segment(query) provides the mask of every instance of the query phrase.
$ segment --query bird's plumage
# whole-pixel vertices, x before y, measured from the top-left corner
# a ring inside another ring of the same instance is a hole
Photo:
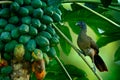
[[[99,51],[99,49],[95,42],[93,41],[91,37],[87,36],[86,31],[87,33],[87,28],[85,23],[83,22],[78,22],[77,25],[81,27],[81,30],[78,37],[77,42],[77,43],[79,47],[83,52],[84,55],[86,56],[90,56],[92,60],[95,64],[96,66],[99,70],[99,71],[103,72],[104,71],[108,71],[106,66],[104,62],[100,56],[98,55]]]

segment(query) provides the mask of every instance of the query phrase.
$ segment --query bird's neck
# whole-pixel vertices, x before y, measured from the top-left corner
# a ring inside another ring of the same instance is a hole
[[[86,36],[87,30],[87,29],[82,28],[80,31],[79,35],[82,36]]]

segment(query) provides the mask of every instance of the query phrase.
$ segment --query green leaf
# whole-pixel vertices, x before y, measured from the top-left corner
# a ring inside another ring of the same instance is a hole
[[[100,37],[97,42],[98,46],[101,47],[102,47],[108,44],[109,43],[120,39],[119,37],[115,37],[111,36],[112,37]]]
[[[31,72],[30,76],[30,80],[37,80],[37,79],[34,72]]]
[[[85,9],[77,4],[71,4],[72,12],[71,10],[63,9],[63,7],[61,8],[63,13],[62,18],[62,19],[64,22],[68,22],[73,32],[77,33],[77,35],[79,31],[80,30],[75,27],[75,23],[79,21],[83,21],[87,23],[88,26],[89,24],[89,28],[90,26],[92,30],[93,29],[95,33],[99,36],[100,35],[100,31],[99,33],[98,29],[104,30],[102,31],[111,33],[115,32],[119,32],[120,30],[120,28],[115,26],[112,24],[111,24],[100,17],[96,15]],[[117,13],[117,15],[115,17],[115,20],[118,20],[115,22],[120,22],[118,18],[119,17],[116,17],[119,13]],[[103,13],[106,11],[104,10],[100,10],[98,7],[99,13]],[[112,17],[112,12],[111,15]],[[113,19],[114,21],[114,18]]]
[[[60,37],[60,45],[63,51],[66,55],[69,55],[71,48],[71,47],[61,35],[59,35]],[[72,41],[72,40],[71,34],[68,27],[66,26],[58,26],[61,31]]]
[[[105,11],[103,15],[114,21],[115,21],[115,22],[120,24],[120,18],[118,16],[120,15],[120,11],[110,10],[106,11]],[[112,7],[116,9],[118,9],[116,7]],[[119,10],[120,8],[120,7],[118,7]]]
[[[95,25],[96,24],[95,21],[98,21],[93,18],[97,15],[95,15],[92,13],[91,13],[88,11],[84,9],[77,4],[71,4],[72,11],[64,9],[63,9],[62,13],[63,11],[62,20],[65,22],[69,22],[67,23],[71,26],[70,27],[74,33],[78,34],[80,29],[78,28],[80,27],[76,27],[75,24],[75,23],[79,21],[83,21],[87,23],[89,26],[90,24]],[[99,34],[98,30],[96,26],[90,26],[95,32],[95,33],[99,35]],[[94,23],[91,23],[92,20]],[[66,15],[67,14],[69,15]]]
[[[115,53],[114,58],[115,63],[119,65],[120,65],[120,46]]]
[[[66,76],[64,72],[60,66],[57,62],[58,61],[54,60],[52,61],[51,61],[49,65],[48,65],[46,69],[47,73],[47,74],[44,80],[69,80],[67,76]],[[68,71],[70,75],[71,77],[72,75],[72,79],[75,80],[89,80],[85,77],[87,77],[85,72],[72,65],[65,65],[65,66]]]
[[[73,79],[74,80],[87,80],[89,79],[85,77],[87,77],[85,72],[84,71],[79,69],[76,67],[72,65],[65,65],[66,68],[70,74]]]

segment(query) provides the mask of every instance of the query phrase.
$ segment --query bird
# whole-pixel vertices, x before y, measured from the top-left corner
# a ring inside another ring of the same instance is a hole
[[[99,53],[99,48],[93,39],[87,35],[87,26],[85,22],[84,21],[80,21],[76,23],[76,26],[79,26],[81,29],[77,39],[77,43],[78,47],[82,50],[82,52],[85,56],[89,56],[91,59],[94,65],[95,65],[100,72],[108,71],[107,67],[105,63],[101,57],[100,57],[98,53]],[[96,68],[94,67],[93,69],[95,70]]]

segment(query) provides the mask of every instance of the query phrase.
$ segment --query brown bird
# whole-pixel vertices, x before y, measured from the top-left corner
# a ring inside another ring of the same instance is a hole
[[[87,28],[85,23],[81,21],[81,22],[76,23],[77,26],[80,26],[81,30],[78,37],[77,42],[77,43],[79,47],[83,52],[84,55],[87,56],[91,56],[89,57],[93,60],[92,61],[96,66],[100,72],[108,71],[108,70],[105,63],[104,62],[102,58],[98,55],[99,51],[99,49],[95,42],[93,41],[91,37],[87,36],[86,31],[87,33]]]

